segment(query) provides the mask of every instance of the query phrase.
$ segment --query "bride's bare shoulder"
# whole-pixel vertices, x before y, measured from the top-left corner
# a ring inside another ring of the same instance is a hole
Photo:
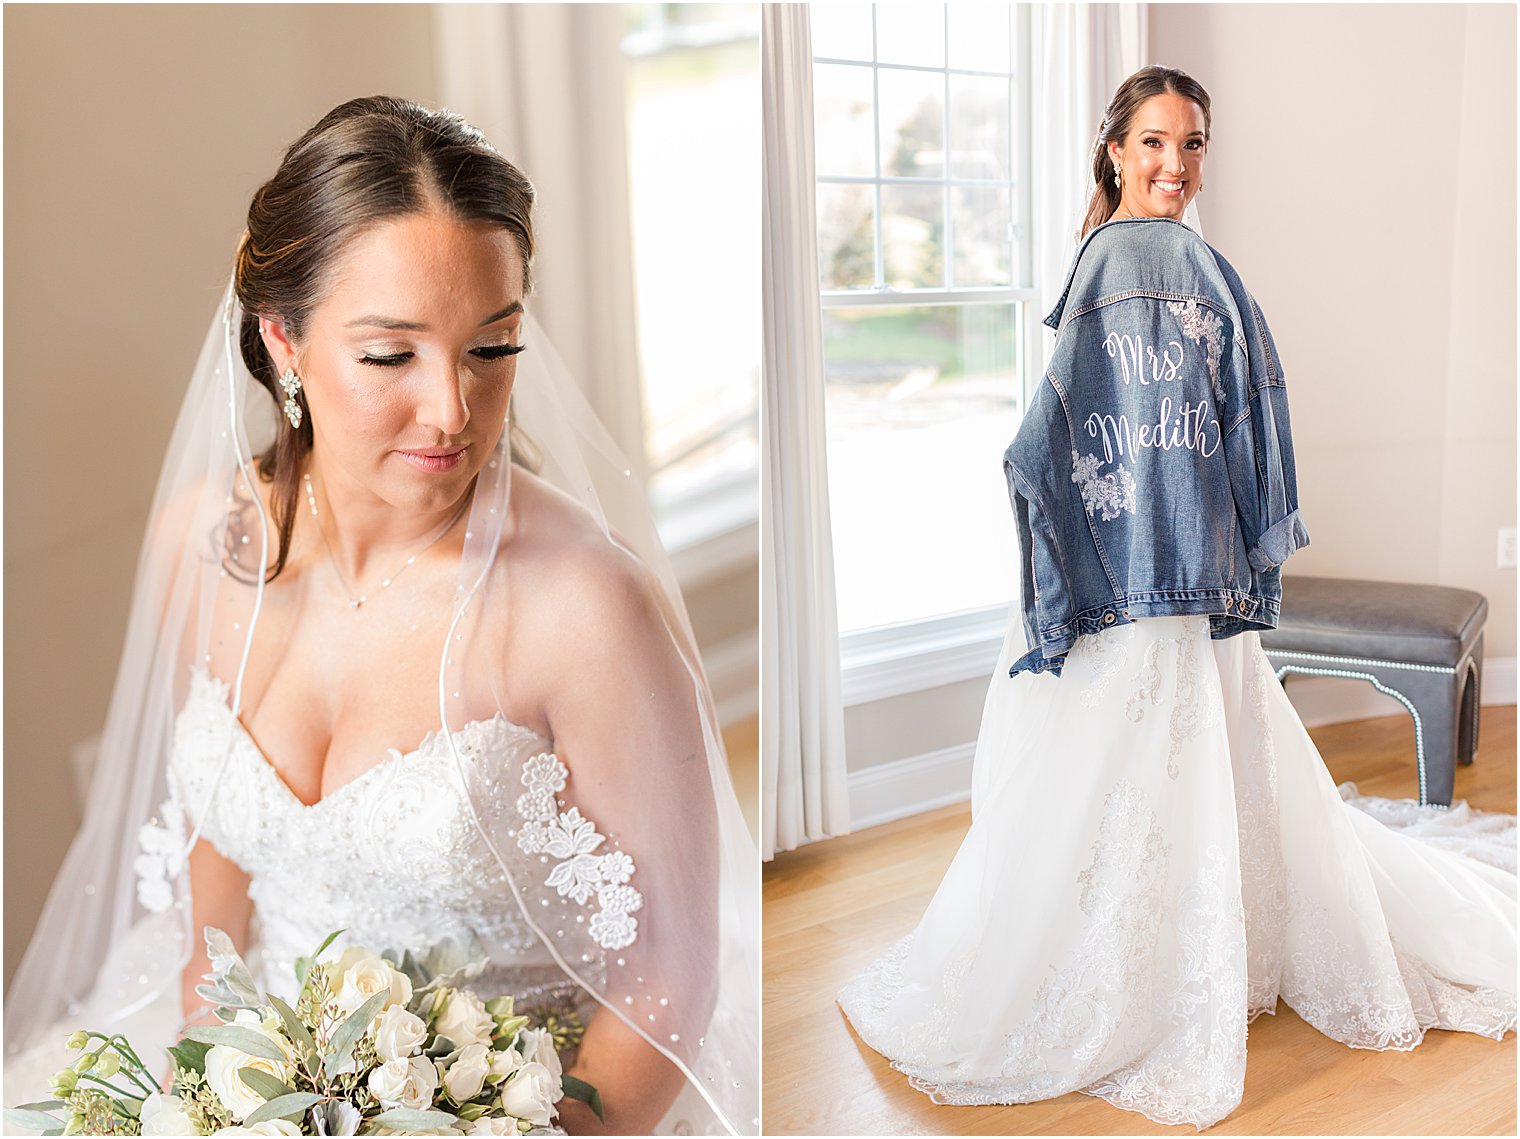
[[[514,527],[508,559],[538,631],[577,641],[589,637],[613,641],[645,635],[652,625],[663,623],[657,580],[640,558],[609,537],[602,524],[585,507],[533,473],[515,468],[512,489]]]

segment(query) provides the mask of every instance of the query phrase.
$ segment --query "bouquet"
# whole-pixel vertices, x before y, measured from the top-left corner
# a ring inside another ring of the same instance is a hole
[[[296,978],[301,990],[294,1006],[260,991],[227,934],[211,926],[204,931],[213,969],[196,991],[214,1005],[221,1024],[191,1027],[170,1051],[173,1068],[170,1090],[163,1091],[125,1037],[80,1030],[66,1044],[83,1054],[51,1079],[54,1099],[5,1110],[6,1122],[47,1134],[216,1135],[553,1134],[558,1101],[565,1095],[585,1102],[602,1117],[597,1090],[563,1073],[558,1050],[578,1042],[581,1028],[570,1018],[533,1027],[505,995],[484,1001],[458,982],[479,975],[485,959],[467,959],[451,945],[396,960],[352,946],[330,961],[319,960],[341,931],[331,934],[311,957],[297,960]]]

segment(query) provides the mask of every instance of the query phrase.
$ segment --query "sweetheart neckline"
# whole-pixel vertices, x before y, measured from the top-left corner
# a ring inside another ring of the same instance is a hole
[[[430,729],[415,747],[405,752],[395,747],[387,748],[385,757],[367,767],[357,775],[308,803],[294,791],[240,718],[234,714],[228,700],[230,686],[207,669],[197,668],[193,672],[191,689],[181,716],[197,698],[198,687],[204,693],[208,703],[230,723],[250,753],[254,764],[262,768],[295,807],[302,811],[313,812],[382,769],[421,757],[438,759],[443,756],[430,753],[443,729]],[[494,716],[470,721],[455,731],[455,735],[499,726],[509,732],[549,743],[548,739],[534,729],[515,723],[499,711]],[[552,749],[546,749],[545,754],[553,754]]]

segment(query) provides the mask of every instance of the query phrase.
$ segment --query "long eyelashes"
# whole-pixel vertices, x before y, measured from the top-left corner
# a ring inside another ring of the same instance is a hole
[[[497,361],[525,351],[526,345],[517,345],[507,344],[487,346],[472,350],[471,354],[484,361]],[[359,358],[358,363],[376,367],[395,367],[403,365],[413,359],[415,354],[410,352],[405,352],[392,355],[381,356],[366,354]]]

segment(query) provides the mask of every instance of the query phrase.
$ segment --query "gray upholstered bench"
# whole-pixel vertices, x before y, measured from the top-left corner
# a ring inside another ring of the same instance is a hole
[[[1486,599],[1475,591],[1441,586],[1292,576],[1285,577],[1279,628],[1261,634],[1261,643],[1280,680],[1289,673],[1364,679],[1406,706],[1414,720],[1420,803],[1451,805],[1456,762],[1471,764],[1478,740],[1478,714]]]

